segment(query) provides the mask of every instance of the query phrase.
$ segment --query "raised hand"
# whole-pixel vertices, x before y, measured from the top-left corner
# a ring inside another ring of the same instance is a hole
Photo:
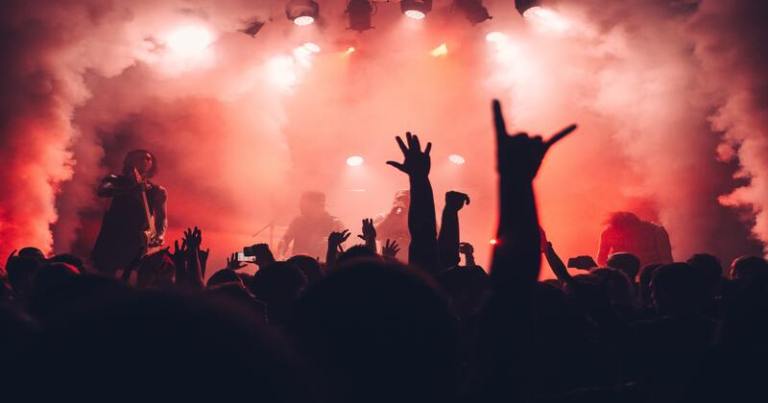
[[[362,219],[362,234],[357,236],[365,242],[367,247],[371,249],[375,252],[376,248],[376,230],[373,224],[373,219]]]
[[[349,230],[345,230],[337,232],[338,231],[334,231],[330,233],[328,238],[329,250],[332,245],[334,250],[343,251],[341,244],[345,242],[349,238],[350,234]]]
[[[400,136],[396,136],[396,141],[402,152],[404,157],[403,163],[399,163],[395,161],[387,161],[386,163],[411,176],[417,176],[426,177],[429,173],[431,165],[430,153],[432,145],[430,141],[422,152],[419,137],[407,131],[406,136],[407,147]]]
[[[189,228],[184,232],[184,240],[187,246],[186,254],[187,268],[187,280],[188,284],[195,288],[201,288],[204,286],[203,277],[203,267],[201,263],[201,257],[202,253],[200,249],[202,241],[202,231],[197,227]]]
[[[382,256],[393,259],[395,258],[400,249],[396,241],[387,239],[382,249]]]
[[[177,239],[174,242],[173,252],[171,253],[169,252],[173,260],[176,265],[183,264],[187,248],[186,240],[182,241],[181,248]]]
[[[376,230],[373,224],[373,219],[362,219],[362,234],[357,236],[361,239],[365,241],[376,238]]]
[[[555,134],[546,142],[539,136],[530,137],[526,132],[509,135],[507,131],[499,100],[493,100],[493,113],[497,144],[497,169],[502,176],[512,176],[520,179],[531,180],[535,177],[546,153],[551,146],[571,133],[578,127],[574,124],[570,125]]]
[[[474,256],[474,250],[473,246],[469,243],[465,242],[461,242],[459,245],[459,252],[465,256],[465,266],[470,267],[476,266],[476,262]]]
[[[184,241],[186,244],[189,251],[199,250],[202,240],[201,230],[197,227],[194,227],[194,229],[190,228],[184,231]]]
[[[204,250],[200,250],[199,255],[200,264],[201,268],[202,275],[205,276],[206,271],[207,267],[207,261],[210,253],[210,249],[208,248]]]
[[[226,269],[233,270],[237,270],[242,268],[246,266],[245,264],[239,261],[238,262],[237,253],[232,253],[230,257],[226,258]]]
[[[349,238],[350,234],[349,230],[344,230],[339,232],[335,231],[330,233],[328,239],[328,245],[326,253],[326,264],[330,270],[335,267],[337,256],[338,253],[343,251],[341,244]]]
[[[453,211],[457,211],[461,209],[465,204],[468,205],[470,204],[470,200],[468,195],[464,193],[455,191],[448,191],[445,196],[445,208]]]
[[[461,242],[459,245],[459,252],[462,254],[471,256],[474,252],[474,250],[473,246],[469,243],[465,242]]]

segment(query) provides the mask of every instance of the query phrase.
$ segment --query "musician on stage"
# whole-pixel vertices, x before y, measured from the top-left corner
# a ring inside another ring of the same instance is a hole
[[[111,203],[104,216],[101,228],[92,253],[92,259],[95,267],[100,271],[113,274],[119,269],[125,269],[131,261],[151,248],[162,245],[167,225],[167,212],[166,207],[167,193],[164,188],[149,181],[157,173],[157,161],[153,154],[145,150],[132,150],[125,156],[121,175],[109,175],[102,180],[97,191],[99,197],[112,198]]]
[[[402,190],[397,192],[391,208],[389,212],[377,218],[376,223],[376,229],[378,237],[382,242],[388,239],[396,241],[402,251],[399,257],[402,261],[407,261],[408,257],[408,250],[410,242],[410,234],[408,226],[408,217],[410,205],[410,190]]]
[[[278,246],[278,252],[280,256],[301,255],[307,255],[311,257],[324,256],[327,246],[329,233],[333,231],[339,231],[344,228],[340,221],[325,210],[326,195],[321,192],[310,191],[302,194],[300,201],[300,214],[292,220],[283,238]],[[289,255],[290,245],[293,249]]]

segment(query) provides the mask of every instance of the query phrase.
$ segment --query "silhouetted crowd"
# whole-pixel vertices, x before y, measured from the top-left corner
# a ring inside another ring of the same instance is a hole
[[[186,400],[278,402],[716,402],[768,401],[763,385],[768,357],[768,264],[763,257],[740,257],[726,269],[715,256],[699,253],[682,262],[647,262],[621,249],[607,256],[603,268],[586,255],[563,262],[540,228],[532,183],[549,148],[576,128],[570,126],[546,141],[523,133],[508,135],[498,102],[493,102],[499,194],[498,231],[489,270],[475,264],[472,245],[460,241],[459,212],[470,200],[463,192],[447,192],[439,230],[429,175],[431,142],[425,145],[412,133],[396,139],[404,160],[386,162],[409,177],[408,246],[389,239],[378,239],[373,220],[363,219],[359,245],[343,248],[351,232],[334,229],[327,237],[325,263],[305,254],[278,261],[265,243],[244,248],[252,263],[233,253],[225,268],[207,275],[208,250],[203,248],[203,231],[191,227],[173,247],[145,255],[141,253],[123,269],[109,275],[89,270],[89,262],[69,254],[46,257],[38,248],[24,247],[7,259],[0,282],[0,383],[5,401],[77,400]],[[546,260],[558,279],[539,282],[541,260]],[[238,270],[249,264],[258,267],[253,276]],[[397,260],[400,248],[407,248],[408,263]]]

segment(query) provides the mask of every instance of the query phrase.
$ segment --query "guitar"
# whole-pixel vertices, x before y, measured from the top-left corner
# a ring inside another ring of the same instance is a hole
[[[144,242],[146,255],[150,255],[162,249],[162,243],[159,241],[155,223],[155,217],[150,211],[146,187],[143,186],[143,179],[135,167],[133,171],[137,183],[142,184],[141,197],[147,224],[147,228],[143,233]]]

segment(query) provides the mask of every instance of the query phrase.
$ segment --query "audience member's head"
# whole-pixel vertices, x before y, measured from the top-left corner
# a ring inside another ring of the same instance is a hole
[[[438,277],[438,281],[442,289],[446,292],[455,311],[462,319],[468,318],[479,311],[483,304],[490,294],[491,288],[490,278],[482,269],[477,266],[470,267],[454,267],[442,273]]]
[[[621,271],[634,283],[640,268],[640,260],[633,254],[625,252],[621,252],[610,255],[606,263],[608,267],[616,269]]]
[[[733,261],[730,267],[729,274],[732,279],[747,282],[766,282],[768,279],[768,262],[763,258],[755,256],[742,256]]]
[[[591,270],[590,274],[596,278],[603,288],[612,306],[623,310],[632,308],[635,304],[635,297],[633,284],[629,277],[622,271],[614,268],[599,268]]]
[[[295,255],[287,260],[287,262],[294,264],[299,267],[306,277],[309,285],[313,284],[322,279],[324,275],[319,262],[316,259],[306,255]]]
[[[208,280],[206,284],[208,288],[209,288],[226,284],[237,284],[244,285],[242,280],[236,271],[229,269],[223,269],[214,273]]]
[[[349,248],[343,252],[338,255],[337,260],[337,266],[347,262],[358,259],[380,259],[380,256],[374,251],[364,245],[356,245]]]
[[[683,315],[697,313],[702,306],[708,294],[705,282],[702,275],[687,263],[673,263],[660,266],[655,270],[650,284],[652,299],[658,311],[664,314]]]
[[[297,306],[291,329],[302,350],[311,360],[330,387],[332,402],[389,402],[402,400],[431,402],[446,401],[452,396],[456,386],[456,322],[447,304],[432,285],[409,269],[402,266],[371,259],[358,259],[344,265],[308,290]]]
[[[145,257],[142,261],[138,269],[137,280],[137,287],[142,288],[169,288],[173,286],[176,273],[176,269],[173,260],[169,254],[165,252],[159,252]]]
[[[65,263],[75,267],[82,273],[86,271],[84,263],[82,259],[75,255],[67,253],[58,254],[48,259],[49,262],[54,263]]]
[[[700,254],[695,254],[687,260],[687,263],[702,274],[704,280],[713,297],[715,296],[719,288],[723,278],[723,268],[719,259],[714,255],[699,253]]]
[[[295,264],[286,262],[276,262],[257,271],[254,275],[250,283],[250,290],[257,299],[267,304],[267,312],[270,323],[275,324],[282,324],[289,317],[291,305],[297,300],[307,286],[307,279],[303,272]]]
[[[44,261],[45,257],[44,253],[38,248],[34,247],[24,247],[18,251],[18,256],[22,257],[26,257],[36,259],[40,261]]]
[[[212,301],[200,295],[186,297],[171,294],[166,291],[142,291],[111,297],[100,296],[91,300],[79,310],[71,312],[49,326],[42,340],[31,350],[29,359],[17,368],[15,381],[19,387],[45,379],[46,388],[27,388],[31,400],[37,400],[53,389],[62,400],[93,400],[115,395],[117,390],[123,398],[142,399],[151,396],[181,400],[201,399],[221,401],[242,400],[244,393],[257,401],[272,402],[302,402],[312,398],[301,385],[306,378],[293,363],[285,347],[262,329],[244,313],[225,303]]]
[[[24,255],[26,256],[17,255],[8,259],[6,269],[9,282],[15,294],[22,298],[28,295],[31,291],[33,284],[33,279],[39,269],[44,265],[43,261],[36,256]]]

